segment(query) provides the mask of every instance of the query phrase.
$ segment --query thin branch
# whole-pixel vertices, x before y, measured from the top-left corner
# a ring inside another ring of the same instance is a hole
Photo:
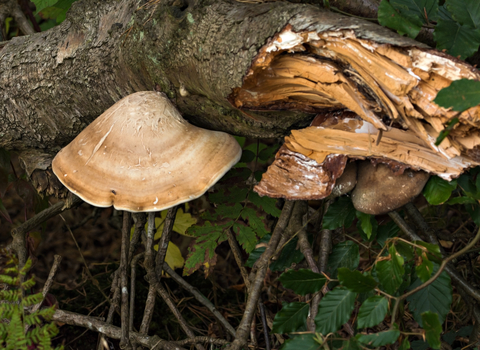
[[[267,322],[266,317],[265,307],[263,303],[261,302],[260,301],[259,305],[261,316],[262,323],[264,332],[264,336],[266,345],[266,350],[270,350],[271,348]]]
[[[283,208],[282,212],[265,251],[256,262],[252,270],[256,270],[256,272],[251,279],[251,286],[244,313],[240,324],[236,333],[236,338],[232,344],[227,348],[230,350],[240,350],[246,344],[250,329],[250,325],[254,316],[262,288],[264,279],[268,268],[268,262],[275,252],[279,241],[288,223],[293,207],[293,201],[286,201]]]
[[[480,301],[480,292],[473,287],[461,277],[454,267],[449,264],[445,267],[446,272],[449,274],[453,281],[455,283],[461,288],[463,288],[467,294],[478,301]],[[413,241],[423,241],[416,233],[414,230],[412,230],[399,214],[395,211],[389,213],[389,215],[392,219],[409,238]]]
[[[155,271],[157,283],[161,280],[162,270],[169,243],[170,241],[176,216],[178,206],[175,206],[169,209],[168,209],[166,217],[164,224],[162,235],[158,245],[158,250],[155,261]]]
[[[396,298],[396,301],[392,313],[392,324],[394,323],[396,314],[400,301],[405,299],[411,295],[416,293],[422,289],[426,287],[435,281],[440,275],[446,267],[448,262],[460,256],[466,252],[474,246],[480,239],[480,228],[472,241],[459,251],[443,259],[442,263],[436,273],[428,280],[419,286],[412,290]]]
[[[181,341],[177,341],[171,342],[180,346],[190,345],[196,343],[207,343],[212,345],[221,346],[231,343],[226,340],[222,339],[213,338],[205,336],[198,336],[189,339],[185,339]]]
[[[185,280],[172,269],[170,267],[167,263],[164,263],[163,269],[168,275],[186,290],[192,294],[195,298],[198,301],[208,309],[231,335],[235,337],[235,330],[229,323],[215,307],[212,302],[208,299],[196,288],[187,283]]]
[[[130,225],[131,217],[129,212],[125,211],[123,213],[123,221],[121,245],[121,255],[120,268],[121,294],[121,324],[122,336],[120,342],[120,349],[130,349],[131,345],[129,339],[129,302],[128,287],[127,264],[130,239]]]
[[[225,232],[228,238],[228,242],[230,246],[231,250],[233,254],[238,267],[239,267],[240,271],[246,287],[247,287],[247,290],[250,286],[250,282],[248,277],[248,273],[245,267],[244,268],[244,263],[242,257],[242,253],[237,241],[231,228],[225,230]]]
[[[129,328],[130,332],[134,331],[133,324],[134,317],[135,311],[135,295],[136,287],[135,289],[136,279],[136,270],[138,262],[138,261],[144,257],[144,253],[140,253],[133,258],[131,262],[131,274],[130,278],[131,282],[130,289],[130,311]]]
[[[102,334],[113,339],[121,339],[121,329],[98,319],[98,318],[83,315],[58,309],[55,313],[52,318],[53,321],[60,322],[70,325],[84,327]],[[187,350],[179,345],[162,339],[156,335],[152,336],[146,336],[132,331],[129,335],[130,340],[150,349],[161,350],[163,349],[168,350]]]

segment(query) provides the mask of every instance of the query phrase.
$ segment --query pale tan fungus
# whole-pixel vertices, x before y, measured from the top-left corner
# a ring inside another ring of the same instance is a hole
[[[101,207],[108,207],[113,205],[116,209],[134,212],[146,212],[159,211],[199,197],[226,173],[241,157],[241,148],[233,137],[225,133],[201,129],[186,122],[168,99],[163,94],[155,92],[138,92],[124,98],[113,105],[86,128],[68,145],[57,154],[52,164],[53,170],[62,183],[72,192],[90,204]]]

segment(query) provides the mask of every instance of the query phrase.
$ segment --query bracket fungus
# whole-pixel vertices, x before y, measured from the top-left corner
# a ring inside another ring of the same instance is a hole
[[[88,203],[101,207],[113,206],[117,209],[133,212],[148,212],[159,211],[199,197],[221,178],[240,159],[241,149],[236,140],[229,134],[198,128],[185,121],[170,101],[159,92],[138,92],[123,98],[107,110],[86,128],[68,145],[57,154],[52,163],[53,172],[67,188]]]
[[[457,177],[466,170],[480,164],[480,105],[460,113],[439,106],[433,101],[441,89],[460,79],[480,80],[480,73],[470,65],[446,54],[407,40],[392,40],[374,36],[356,29],[336,29],[318,25],[295,31],[293,26],[288,25],[261,48],[244,78],[243,85],[233,90],[228,99],[236,108],[258,110],[292,109],[318,114],[311,126],[300,130],[293,130],[276,156],[275,160],[255,189],[261,195],[291,199],[320,199],[329,196],[349,159],[370,159],[374,164],[385,163],[374,171],[377,183],[381,184],[380,176],[397,178],[403,185],[411,177],[402,175],[406,169],[416,179],[427,179],[431,173],[447,180]],[[437,137],[456,116],[459,121],[439,146],[435,144]],[[420,192],[426,180],[418,180],[406,197],[410,200]],[[358,172],[358,186],[362,187],[364,172]],[[371,199],[380,203],[381,189]]]

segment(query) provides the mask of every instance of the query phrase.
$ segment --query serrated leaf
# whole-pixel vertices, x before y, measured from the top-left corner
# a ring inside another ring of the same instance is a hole
[[[322,289],[325,284],[327,280],[323,275],[319,274],[307,269],[299,269],[298,271],[290,270],[282,274],[279,278],[279,280],[285,288],[291,289],[297,294],[303,295],[315,293]]]
[[[458,56],[462,59],[472,56],[478,49],[480,42],[480,30],[477,28],[471,28],[470,26],[462,25],[455,21],[447,20],[440,18],[434,32],[434,37],[437,43],[437,49],[441,50],[446,49],[449,54],[456,57]],[[435,103],[440,104],[437,102],[438,94],[434,101]],[[462,104],[462,101],[457,101],[461,104]]]
[[[284,350],[300,350],[298,349],[307,350],[318,350],[321,348],[320,344],[315,341],[315,334],[303,334],[295,336],[291,339],[286,340],[282,347],[279,349]]]
[[[376,239],[378,244],[382,247],[384,246],[386,241],[391,238],[396,237],[400,231],[399,227],[398,227],[394,221],[390,221],[390,222],[384,225],[379,226],[378,228],[377,235]]]
[[[377,285],[377,283],[373,277],[369,275],[364,275],[360,272],[358,270],[352,271],[347,268],[342,267],[337,270],[338,274],[338,278],[343,286],[352,291],[358,293],[365,293],[373,290]]]
[[[357,323],[358,321],[357,328],[365,328],[372,327],[377,325],[384,320],[387,313],[388,307],[388,301],[385,297],[381,296],[373,296],[364,301],[359,310],[358,318]]]
[[[304,325],[309,311],[309,304],[301,302],[295,302],[288,304],[284,304],[282,308],[275,316],[273,323],[272,332],[281,334],[293,332],[297,331],[300,327]]]
[[[261,197],[255,192],[251,192],[248,197],[249,201],[264,210],[266,213],[275,217],[279,217],[281,213],[281,210],[276,207],[276,202],[278,201],[274,198],[266,197],[268,196]]]
[[[428,311],[421,314],[422,319],[423,327],[425,331],[425,337],[427,341],[431,348],[436,349],[440,349],[441,343],[440,336],[442,332],[442,327],[439,318],[438,314]]]
[[[291,267],[292,264],[298,263],[304,259],[304,256],[300,250],[301,249],[297,249],[298,237],[294,237],[283,249],[278,259],[274,261],[270,264],[270,269],[273,271],[283,271],[287,268]]]
[[[410,310],[413,314],[415,320],[423,327],[423,322],[421,316],[422,313],[429,311],[439,314],[440,324],[444,321],[446,316],[450,310],[452,299],[452,290],[450,278],[444,270],[436,280],[426,287],[415,293],[407,298]],[[412,290],[422,284],[421,278],[417,278],[408,289]],[[434,274],[438,269],[438,265],[434,263]]]
[[[444,180],[437,176],[431,176],[423,190],[423,194],[424,196],[430,204],[435,205],[443,204],[445,202],[450,198],[452,191],[456,189],[457,185],[457,181],[455,180],[449,182]]]
[[[480,2],[477,0],[448,0],[444,3],[446,7],[456,21],[463,25],[467,25],[474,28],[480,28]]]
[[[358,211],[356,211],[356,217],[359,219],[361,230],[366,234],[368,241],[372,235],[373,231],[372,219],[373,220],[375,220],[374,216]]]
[[[428,259],[425,254],[419,258],[420,262],[415,267],[416,274],[420,279],[422,282],[426,282],[431,276],[433,271],[433,263],[429,260]]]
[[[389,255],[390,260],[382,260],[377,262],[376,265],[377,276],[382,286],[387,293],[393,295],[399,288],[403,281],[403,276],[405,272],[403,265],[404,262],[402,257],[397,253],[395,247],[392,245],[389,249],[390,257]]]
[[[410,38],[415,38],[421,30],[421,24],[415,23],[410,19],[400,13],[386,0],[382,0],[378,8],[378,20],[381,25],[395,30],[401,35],[407,34]]]
[[[336,332],[340,327],[342,325],[348,321],[354,308],[355,299],[357,294],[343,287],[337,287],[325,295],[320,302],[318,314],[315,319],[316,326],[317,326],[316,330],[324,335],[332,332]]]
[[[438,0],[390,0],[390,4],[402,14],[413,22],[419,25],[426,24],[431,21],[436,21],[438,17]]]
[[[385,331],[376,333],[368,334],[359,334],[355,337],[359,340],[358,341],[366,345],[373,347],[378,347],[383,346],[389,344],[394,344],[397,340],[400,335],[400,331],[397,329],[392,329]]]
[[[250,253],[248,258],[245,264],[246,267],[253,267],[253,265],[263,253],[266,249],[266,245],[269,241],[272,235],[268,234],[263,237],[263,238],[259,240],[255,249]]]
[[[337,201],[330,205],[327,211],[324,216],[323,221],[323,228],[326,229],[333,230],[340,227],[344,227],[347,228],[351,226],[356,215],[356,211],[349,197],[340,197]]]
[[[261,238],[266,234],[269,232],[266,227],[264,221],[262,221],[266,218],[260,213],[256,210],[252,208],[244,208],[241,213],[241,217],[245,220],[248,221],[248,225],[254,230],[257,236]]]
[[[254,250],[258,240],[255,233],[251,227],[242,224],[237,222],[233,223],[233,230],[236,235],[237,240],[245,250],[248,254],[249,253]]]
[[[353,270],[357,268],[359,263],[360,257],[359,252],[359,248],[357,244],[351,241],[346,241],[334,245],[334,246],[328,260],[328,272],[330,277],[336,278],[337,274],[337,269],[340,267],[345,267]]]
[[[228,204],[235,203],[239,203],[244,201],[247,197],[249,190],[248,188],[242,188],[235,186],[227,189],[222,189],[215,193],[211,194],[210,193],[208,197],[209,201],[217,204],[228,203]]]
[[[434,101],[434,102],[443,107],[448,108],[452,107],[453,110],[461,112],[477,105],[480,104],[480,82],[466,79],[461,79],[451,83],[451,85],[439,91]]]

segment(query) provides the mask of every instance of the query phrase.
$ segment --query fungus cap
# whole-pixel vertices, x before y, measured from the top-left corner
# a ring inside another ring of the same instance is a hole
[[[52,163],[53,172],[67,188],[85,201],[95,206],[106,207],[113,205],[116,209],[137,212],[159,211],[199,197],[204,193],[230,169],[240,159],[241,149],[236,140],[229,134],[198,128],[185,121],[169,100],[160,93],[154,92],[138,92],[124,98],[112,106],[87,127],[68,145],[57,154]]]

